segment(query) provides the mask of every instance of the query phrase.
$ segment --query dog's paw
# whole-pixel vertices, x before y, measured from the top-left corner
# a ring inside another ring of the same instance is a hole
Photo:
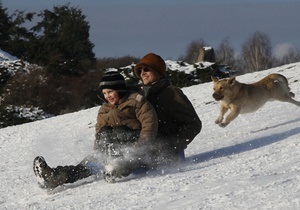
[[[219,126],[223,128],[227,126],[229,124],[227,123],[219,123]]]
[[[220,124],[222,121],[218,119],[216,121],[215,119],[215,124]]]

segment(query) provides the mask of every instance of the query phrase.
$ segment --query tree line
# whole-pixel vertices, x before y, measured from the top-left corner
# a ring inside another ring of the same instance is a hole
[[[122,71],[126,71],[122,67],[130,65],[139,61],[140,57],[125,56],[116,58],[112,57],[96,58],[93,49],[94,45],[89,39],[89,32],[90,26],[81,10],[68,4],[61,6],[54,6],[52,10],[46,9],[38,13],[27,13],[18,10],[10,15],[0,2],[0,49],[32,64],[27,70],[19,70],[12,73],[4,68],[0,68],[0,118],[6,122],[0,122],[0,128],[5,126],[27,122],[28,119],[19,119],[17,107],[38,107],[51,115],[57,115],[92,107],[102,102],[98,97],[98,83],[104,71],[109,68],[116,68]],[[300,61],[300,51],[292,47],[284,57],[278,60],[273,54],[270,37],[266,34],[258,31],[250,35],[243,45],[241,55],[237,56],[228,39],[223,39],[215,49],[215,63],[229,66],[240,74],[261,70],[288,63]],[[191,41],[187,46],[185,53],[178,58],[178,62],[185,62],[192,64],[198,62],[199,52],[206,46],[211,46],[206,41],[201,39]],[[170,72],[171,82],[182,87],[192,83],[182,83],[183,79],[190,76],[180,72]],[[210,72],[197,69],[198,74],[205,74],[201,82],[208,82]],[[137,79],[131,83],[139,83]]]
[[[240,55],[236,55],[234,48],[230,45],[229,39],[226,38],[220,42],[215,51],[216,57],[216,62],[226,64],[231,66],[238,71],[239,74],[249,73],[263,70],[282,65],[300,61],[300,50],[296,48],[289,48],[287,52],[280,58],[276,58],[273,51],[270,37],[265,33],[260,31],[256,31],[248,37],[241,47],[242,47]],[[194,40],[189,43],[186,50],[185,55],[180,57],[179,60],[183,60],[189,63],[193,63],[197,61],[197,58],[199,54],[199,50],[205,46],[209,46],[209,43],[202,39]]]
[[[54,6],[52,10],[46,9],[38,13],[34,12],[24,13],[26,12],[17,10],[9,16],[5,7],[4,9],[0,0],[0,45],[1,49],[19,58],[45,67],[48,71],[63,74],[81,74],[97,67],[97,60],[93,51],[94,44],[89,39],[89,23],[85,20],[86,16],[82,13],[81,9],[71,6],[68,4],[61,6]],[[265,33],[260,31],[256,31],[248,37],[242,45],[241,54],[237,56],[228,39],[222,40],[216,48],[216,62],[229,64],[243,73],[257,71],[284,64],[300,61],[300,50],[292,47],[283,57],[279,59],[274,56],[270,37]],[[184,61],[190,63],[195,63],[199,54],[199,50],[205,46],[211,45],[201,38],[198,40],[194,40],[189,43],[183,56],[179,56],[178,60]],[[26,27],[25,26],[37,19],[39,20],[34,26]]]
[[[0,18],[1,22],[0,41],[0,45],[1,49],[19,58],[38,65],[46,67],[47,71],[50,72],[64,74],[80,74],[85,72],[94,67],[96,61],[95,56],[92,50],[94,46],[89,39],[89,31],[90,27],[80,9],[68,5],[60,6],[54,6],[52,11],[46,9],[38,13],[26,13],[23,11],[15,11],[12,15],[8,15],[7,9],[2,7],[0,3]],[[29,28],[25,27],[26,23],[28,25],[35,19],[40,20],[33,26]]]

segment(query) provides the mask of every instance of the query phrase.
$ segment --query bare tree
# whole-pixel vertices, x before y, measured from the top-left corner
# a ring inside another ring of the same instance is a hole
[[[196,62],[200,52],[200,48],[201,49],[208,44],[202,39],[198,39],[200,40],[195,40],[190,43],[187,47],[185,56],[184,56],[181,58],[180,59],[186,62],[190,63],[194,63]]]
[[[235,66],[235,61],[236,63],[234,56],[234,50],[231,46],[228,40],[229,39],[225,39],[223,40],[222,40],[218,47],[216,51],[216,59],[218,63],[224,64],[228,65],[232,67]]]
[[[300,51],[298,49],[294,48],[290,48],[286,54],[282,57],[281,61],[281,65],[286,64],[297,62],[299,62],[300,60]]]
[[[272,50],[271,43],[270,39],[268,35],[262,32],[256,31],[242,46],[242,58],[244,62],[248,72],[252,72],[270,68],[271,66],[272,68]]]

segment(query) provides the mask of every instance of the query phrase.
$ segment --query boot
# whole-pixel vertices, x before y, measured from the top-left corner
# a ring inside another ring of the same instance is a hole
[[[36,176],[41,187],[46,188],[54,188],[66,182],[67,178],[66,174],[62,173],[61,174],[55,173],[55,170],[48,166],[45,160],[42,156],[38,156],[34,159],[33,168],[34,172]]]
[[[38,179],[39,184],[44,188],[54,188],[58,186],[62,185],[66,183],[72,183],[92,175],[91,171],[84,166],[80,164],[79,164],[75,166],[69,165],[71,166],[59,166],[55,168],[52,168],[48,166],[44,158],[40,156],[38,156],[34,159],[33,168],[35,174]]]

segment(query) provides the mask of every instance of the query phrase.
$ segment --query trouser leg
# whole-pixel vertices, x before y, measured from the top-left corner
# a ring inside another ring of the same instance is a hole
[[[66,183],[73,183],[81,179],[86,178],[92,175],[90,170],[86,167],[80,164],[79,164],[75,166],[74,165],[64,166],[59,166],[55,168],[53,168],[54,174],[53,176],[54,180],[57,179],[57,182],[61,184]]]

